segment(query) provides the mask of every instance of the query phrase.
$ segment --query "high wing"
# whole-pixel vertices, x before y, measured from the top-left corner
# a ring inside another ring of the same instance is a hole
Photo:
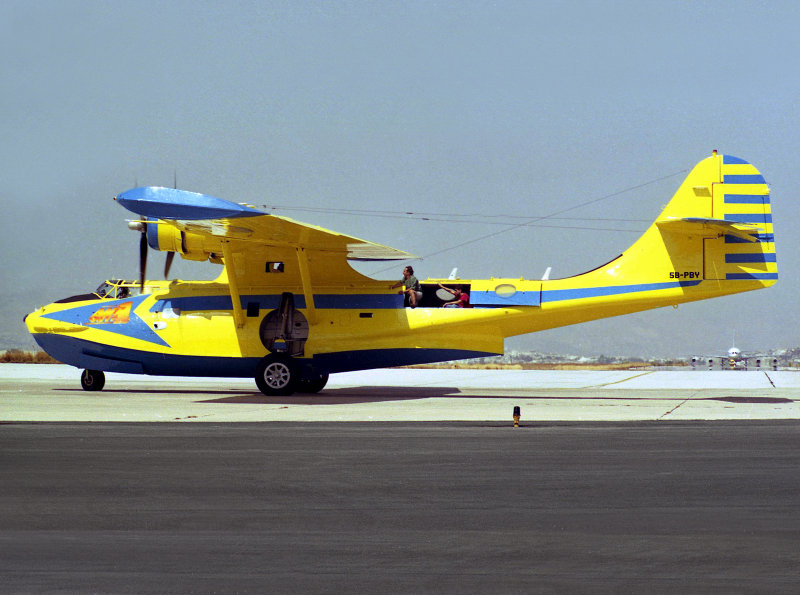
[[[287,218],[266,213],[248,205],[235,203],[219,198],[178,189],[158,187],[140,187],[121,193],[114,199],[127,209],[143,218],[148,227],[148,242],[153,248],[178,252],[189,258],[192,246],[200,244],[202,254],[223,253],[223,242],[255,244],[274,249],[303,249],[307,251],[341,254],[343,259],[362,261],[404,260],[417,258],[404,251]],[[194,242],[187,235],[199,236]]]

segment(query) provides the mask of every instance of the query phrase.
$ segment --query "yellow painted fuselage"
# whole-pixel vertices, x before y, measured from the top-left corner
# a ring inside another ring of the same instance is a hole
[[[456,359],[503,353],[503,338],[602,318],[767,287],[778,280],[769,194],[763,178],[752,165],[736,158],[716,154],[699,163],[652,226],[620,257],[587,273],[568,278],[548,280],[494,279],[455,280],[429,279],[422,282],[423,298],[418,308],[408,308],[389,281],[373,280],[354,271],[340,254],[296,245],[218,244],[211,235],[197,250],[226,265],[217,281],[147,281],[143,293],[136,283],[127,283],[128,296],[112,291],[107,296],[52,303],[30,314],[25,323],[40,345],[57,359],[82,368],[135,373],[212,376],[252,376],[258,363],[271,352],[284,351],[305,367],[323,373]],[[438,284],[461,288],[470,295],[471,308],[445,307]],[[186,234],[169,249],[187,249]]]

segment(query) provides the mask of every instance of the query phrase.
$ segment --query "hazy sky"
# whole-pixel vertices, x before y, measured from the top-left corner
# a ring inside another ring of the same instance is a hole
[[[152,2],[0,1],[0,143],[3,265],[0,280],[0,339],[29,347],[21,315],[48,301],[94,289],[104,278],[137,276],[138,236],[126,228],[127,213],[111,197],[135,185],[172,185],[174,173],[181,188],[273,208],[277,212],[428,257],[413,264],[421,276],[445,276],[457,265],[461,277],[539,277],[551,265],[553,278],[579,273],[606,262],[626,249],[658,214],[692,166],[715,149],[754,162],[771,185],[780,281],[768,290],[543,332],[507,341],[507,348],[586,354],[686,355],[727,350],[734,332],[743,350],[800,345],[795,314],[798,285],[798,118],[800,98],[800,4],[793,2],[647,2]],[[542,222],[448,249],[508,227],[526,217],[545,216],[604,196],[609,198]],[[172,274],[184,278],[216,276],[217,266],[176,261]],[[149,276],[158,277],[164,255],[151,253]],[[399,279],[402,262],[379,276]],[[356,215],[335,210],[380,211]]]

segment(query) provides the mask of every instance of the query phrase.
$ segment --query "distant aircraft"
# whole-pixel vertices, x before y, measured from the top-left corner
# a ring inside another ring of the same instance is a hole
[[[135,188],[117,195],[116,200],[139,217],[129,225],[140,232],[140,275],[138,281],[107,280],[95,292],[61,299],[26,316],[26,325],[39,345],[57,360],[84,369],[80,382],[85,390],[100,390],[105,382],[104,371],[160,375],[252,377],[263,394],[278,395],[322,390],[330,373],[498,355],[504,352],[504,338],[597,319],[769,287],[778,279],[769,191],[763,176],[748,161],[715,152],[695,166],[657,219],[631,247],[612,261],[577,276],[550,280],[549,269],[542,279],[494,278],[467,280],[428,279],[422,282],[419,306],[408,309],[390,281],[372,279],[352,269],[349,260],[410,260],[406,252],[258,210],[253,207],[179,189],[152,187]],[[148,247],[167,252],[165,278],[176,252],[183,258],[224,265],[216,281],[144,280]],[[456,285],[470,296],[471,308],[442,308],[451,295],[437,295],[438,283]],[[517,262],[530,256],[513,251],[501,257]]]
[[[692,358],[692,367],[695,368],[697,363],[701,361],[707,361],[708,369],[713,369],[714,360],[719,360],[721,369],[729,369],[733,370],[740,369],[747,370],[750,362],[755,364],[756,369],[761,369],[762,364],[770,366],[773,370],[777,370],[778,360],[771,354],[743,352],[735,346],[735,336],[733,343],[725,355],[716,355],[696,356]]]

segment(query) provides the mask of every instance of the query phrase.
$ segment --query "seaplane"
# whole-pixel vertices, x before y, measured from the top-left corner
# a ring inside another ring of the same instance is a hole
[[[411,253],[262,211],[252,206],[175,188],[139,187],[118,194],[114,200],[137,216],[128,225],[140,234],[141,262],[139,280],[106,280],[93,292],[57,300],[27,315],[24,322],[40,347],[57,360],[83,370],[80,383],[85,390],[102,390],[106,372],[136,374],[211,377],[250,377],[266,396],[321,392],[332,373],[500,355],[507,337],[614,316],[770,287],[778,280],[769,188],[756,167],[743,159],[714,152],[694,167],[656,219],[623,254],[582,274],[558,279],[495,278],[461,279],[429,278],[418,283],[415,308],[404,302],[407,292],[394,283],[358,273],[351,261],[413,260]],[[148,248],[167,252],[165,278],[174,255],[223,267],[212,281],[145,280],[145,265]],[[456,294],[443,288],[469,295],[454,307],[445,307]]]

